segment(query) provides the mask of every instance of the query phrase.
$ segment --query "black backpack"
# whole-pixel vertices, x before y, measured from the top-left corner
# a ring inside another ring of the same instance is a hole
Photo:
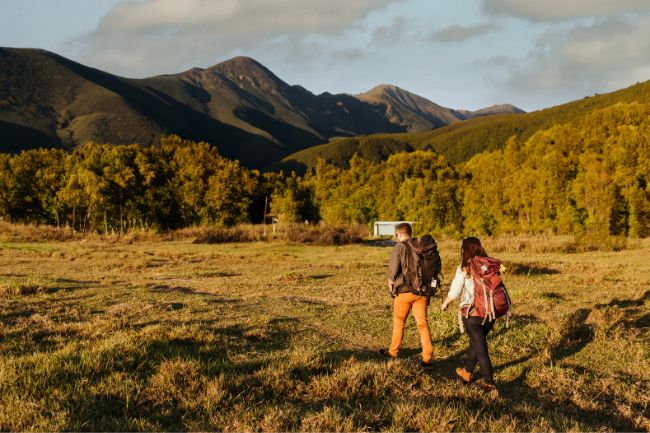
[[[430,297],[435,295],[440,285],[439,275],[441,271],[441,259],[435,241],[431,235],[427,234],[419,238],[411,238],[404,242],[408,251],[406,255],[406,265],[403,272],[405,283],[415,295]]]

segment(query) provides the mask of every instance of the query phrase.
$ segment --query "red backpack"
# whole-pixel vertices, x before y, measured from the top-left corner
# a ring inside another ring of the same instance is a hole
[[[506,288],[501,278],[500,272],[501,264],[500,260],[494,258],[477,256],[468,261],[468,266],[474,282],[474,301],[472,305],[466,308],[463,312],[466,318],[474,309],[483,320],[483,323],[494,320],[499,317],[508,314],[511,306],[511,301]]]

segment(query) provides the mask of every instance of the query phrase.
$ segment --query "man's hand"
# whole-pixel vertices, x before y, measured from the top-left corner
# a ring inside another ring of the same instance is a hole
[[[450,299],[448,298],[442,303],[441,308],[442,311],[446,311],[450,302]]]
[[[392,291],[393,282],[389,279],[388,280],[388,285],[389,291],[393,292]]]

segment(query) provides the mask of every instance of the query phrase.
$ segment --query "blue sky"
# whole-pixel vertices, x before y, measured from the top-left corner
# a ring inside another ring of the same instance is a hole
[[[44,48],[85,64],[127,77],[142,77],[185,70],[195,66],[207,67],[237,55],[250,55],[291,84],[300,84],[315,93],[361,93],[379,84],[394,84],[448,107],[474,109],[498,103],[512,103],[528,111],[543,108],[596,93],[603,93],[650,79],[650,2],[643,0],[411,0],[0,0],[0,46]]]

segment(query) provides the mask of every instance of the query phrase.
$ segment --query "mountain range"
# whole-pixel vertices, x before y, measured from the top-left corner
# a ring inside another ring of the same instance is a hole
[[[469,119],[499,114],[516,114],[524,112],[511,105],[498,105],[475,111],[449,109],[394,85],[380,85],[365,93],[356,95],[323,93],[317,96],[299,85],[289,85],[260,63],[248,57],[237,57],[208,68],[194,68],[180,73],[140,79],[125,78],[83,65],[48,51],[33,49],[0,48],[0,152],[15,152],[25,149],[48,147],[73,148],[88,141],[122,144],[133,143],[152,144],[163,134],[177,134],[184,138],[205,141],[217,146],[221,154],[252,168],[266,167],[300,151],[337,139],[380,133],[418,133],[465,122]]]
[[[515,136],[523,142],[537,132],[553,127],[554,125],[578,123],[581,119],[596,111],[621,103],[650,103],[650,80],[614,92],[589,96],[563,104],[525,114],[480,116],[474,113],[472,118],[435,129],[412,132],[336,138],[327,143],[304,149],[286,157],[271,167],[275,170],[293,170],[300,173],[315,165],[318,158],[340,167],[347,167],[351,157],[356,154],[365,159],[377,162],[386,159],[394,153],[417,150],[431,150],[442,155],[453,164],[462,163],[478,153],[495,150],[503,147],[509,138]]]

